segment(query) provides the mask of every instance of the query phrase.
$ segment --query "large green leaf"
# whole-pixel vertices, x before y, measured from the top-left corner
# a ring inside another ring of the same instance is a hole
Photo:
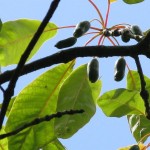
[[[2,22],[0,18],[0,33],[2,28]]]
[[[94,83],[89,82],[89,84],[92,90],[92,95],[95,103],[97,104],[97,100],[100,94],[100,93],[102,86],[102,81],[100,80],[98,80]]]
[[[128,71],[127,78],[127,89],[140,91],[141,87],[139,75],[137,71],[135,71],[131,70],[130,73]],[[146,82],[146,88],[149,92],[150,88],[150,79],[146,76],[144,76],[144,78]]]
[[[142,33],[146,36],[150,31],[150,29],[149,29],[145,31]]]
[[[145,1],[143,0],[122,0],[126,3],[129,4],[134,4],[139,3]]]
[[[0,150],[8,150],[8,140],[9,139],[5,138],[1,140],[0,141]],[[7,133],[3,130],[5,129],[1,129],[0,134],[4,134]]]
[[[136,140],[137,141],[138,141],[144,136],[148,134],[150,134],[150,130],[149,125],[150,127],[150,121],[144,116],[146,115],[129,115],[128,118],[129,123],[130,127],[130,129],[133,135]],[[131,90],[135,90],[140,91],[140,87],[141,88],[139,75],[137,71],[132,71],[131,70],[131,74],[130,73],[128,73],[127,78],[127,88]],[[149,93],[150,96],[150,79],[146,76],[144,76],[144,78],[146,82],[146,89]],[[150,99],[149,97],[149,101],[150,103]],[[132,76],[130,75],[132,74],[133,75]],[[132,85],[136,84],[135,85],[135,86]],[[146,140],[145,138],[144,140]]]
[[[150,120],[148,120],[145,116],[141,115],[130,115],[132,116],[128,116],[128,120],[130,127],[131,132],[133,135],[136,141],[138,142],[142,139],[141,138],[148,134],[150,134]],[[143,139],[143,142],[147,139],[150,135],[148,136],[147,137]]]
[[[72,62],[67,64],[62,64],[46,72],[40,76],[31,83],[19,93],[14,102],[11,110],[9,114],[7,123],[6,124],[6,131],[8,132],[14,130],[35,119],[35,118],[44,117],[45,115],[49,115],[56,112],[56,108],[59,90],[66,77],[71,73],[74,63]],[[50,141],[55,139],[54,126],[54,120],[52,120],[48,122],[44,122],[35,126],[30,127],[24,130],[20,133],[16,135],[9,138],[9,148],[13,150],[15,149],[18,150],[30,150],[37,149],[50,142]]]
[[[56,139],[56,140],[50,143],[43,147],[42,146],[42,150],[66,150],[66,148],[62,145],[58,139]]]
[[[133,91],[121,88],[121,89],[112,90],[103,94],[98,100],[98,104],[99,106],[105,114],[106,115],[110,117],[121,117],[125,115],[134,114],[144,114],[145,110],[144,104],[142,99],[138,91]]]
[[[21,20],[9,21],[4,23],[2,29],[0,33],[0,64],[1,66],[5,66],[18,63],[19,60],[22,54],[25,50],[30,41],[35,33],[41,22],[42,21],[35,20],[19,19]],[[51,38],[56,34],[57,30],[51,30],[52,28],[56,28],[56,25],[52,23],[48,23],[42,35],[32,51],[30,56],[29,59],[33,56],[45,41]]]
[[[57,107],[57,111],[71,110],[69,109],[76,110],[83,109],[85,112],[83,114],[69,115],[64,116],[58,119],[56,117],[55,122],[55,130],[57,137],[62,138],[69,138],[88,122],[94,114],[96,109],[96,106],[94,102],[98,95],[100,91],[97,90],[98,89],[100,90],[100,87],[101,85],[99,80],[97,85],[96,83],[97,89],[93,86],[94,87],[90,86],[89,82],[87,78],[87,67],[88,66],[84,65],[82,66],[81,66],[72,72],[70,76],[66,79],[62,87],[61,87],[58,99]]]

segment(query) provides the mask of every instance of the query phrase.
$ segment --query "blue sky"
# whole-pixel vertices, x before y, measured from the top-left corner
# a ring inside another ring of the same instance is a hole
[[[98,107],[95,115],[88,124],[81,129],[73,136],[69,139],[61,140],[64,145],[69,150],[101,150],[99,149],[108,150],[117,150],[118,148],[136,143],[130,132],[126,117],[118,118],[109,118],[105,116],[101,110]],[[22,18],[25,18],[42,20],[45,15],[50,4],[51,0],[47,0],[41,1],[42,0],[23,1],[17,0],[13,1],[5,0],[0,0],[0,17],[4,23],[9,20],[14,20]],[[122,0],[118,0],[118,1],[112,4],[109,18],[108,27],[120,23],[138,24],[144,32],[145,31],[150,28],[149,11],[150,1],[146,0],[142,3],[134,5],[129,5],[125,4]],[[87,0],[61,0],[60,4],[53,17],[51,21],[55,23],[59,26],[72,25],[76,25],[78,22],[86,20],[91,20],[98,17],[97,13]],[[114,82],[113,77],[114,68],[114,64],[117,58],[117,57],[113,58],[106,58],[100,59],[100,75],[103,82],[102,93],[110,90],[115,88],[126,87],[126,83],[125,79],[118,83]],[[49,55],[58,51],[54,46],[56,42],[62,39],[72,36],[73,29],[64,29],[59,31],[55,38],[45,43],[41,48],[37,54],[33,57],[31,61]],[[46,68],[28,75],[21,77],[17,84],[15,91],[17,93],[25,86],[39,75],[44,71],[48,69]],[[143,70],[146,75],[150,77],[150,73],[148,67],[150,63],[148,59],[142,56],[141,59]],[[107,0],[93,0],[101,10],[104,16],[107,8]],[[90,58],[78,58],[76,66],[89,62]],[[127,57],[126,59],[131,69],[137,70],[136,69],[133,59]],[[82,37],[75,46],[83,46],[86,40],[90,37]],[[15,66],[10,66],[12,67],[2,68],[2,72],[3,71],[10,69]],[[96,39],[91,45],[97,45],[97,40]],[[132,40],[129,44],[136,44]],[[124,44],[119,39],[120,44]],[[106,41],[106,45],[111,44]]]

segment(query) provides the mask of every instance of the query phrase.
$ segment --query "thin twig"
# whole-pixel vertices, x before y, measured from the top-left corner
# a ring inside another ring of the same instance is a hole
[[[58,5],[60,0],[53,0],[47,13],[45,17],[39,27],[29,44],[25,51],[21,57],[21,58],[13,75],[6,90],[4,94],[4,98],[2,108],[0,114],[0,128],[1,130],[2,126],[5,114],[6,114],[6,111],[9,104],[9,102],[11,98],[14,94],[14,90],[15,86],[20,74],[27,59],[38,40],[43,32],[44,29],[48,23],[50,19],[54,13]]]
[[[43,122],[52,120],[54,118],[59,118],[65,115],[70,115],[79,114],[84,112],[84,110],[68,110],[70,111],[58,112],[56,114],[46,115],[46,116],[41,118],[37,118],[30,122],[15,130],[7,133],[3,134],[0,135],[0,139],[4,139],[4,138],[18,134],[18,133],[27,128],[41,123]]]
[[[4,93],[5,92],[4,88],[0,85],[0,90]]]

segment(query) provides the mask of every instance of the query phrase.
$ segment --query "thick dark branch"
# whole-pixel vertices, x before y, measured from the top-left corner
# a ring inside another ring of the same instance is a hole
[[[41,59],[35,61],[31,63],[25,65],[22,70],[20,74],[20,76],[46,67],[53,66],[51,65],[62,63],[66,63],[76,58],[81,57],[95,56],[100,57],[104,57],[123,56],[131,56],[131,57],[135,55],[144,55],[150,58],[150,45],[149,47],[150,39],[150,32],[143,40],[136,45],[126,46],[94,46],[78,47],[66,49],[54,54]],[[15,70],[15,69],[13,70],[4,72],[4,73],[0,75],[0,84],[2,84],[10,80],[11,77]]]
[[[22,71],[19,75],[23,75],[37,70],[40,69],[51,66],[52,65],[62,63],[66,63],[78,57],[96,56],[100,57],[104,57],[121,56],[128,56],[132,55],[136,53],[141,53],[141,52],[136,50],[136,45],[132,45],[134,46],[92,46],[82,47],[78,47],[67,49],[46,57],[35,61],[24,66]],[[16,69],[12,69],[14,70],[7,71],[1,74],[0,77],[0,84],[2,84],[10,80],[10,79],[12,75]]]
[[[82,113],[85,111],[83,110],[68,110],[70,111],[58,112],[56,114],[46,115],[46,116],[41,118],[37,118],[32,121],[31,122],[26,124],[19,128],[13,131],[9,132],[5,134],[1,134],[0,137],[0,139],[3,139],[10,136],[15,135],[25,129],[34,125],[36,125],[45,121],[49,121],[54,118],[59,118],[65,115],[72,115]]]
[[[140,94],[144,102],[146,110],[146,116],[149,120],[150,118],[150,107],[148,99],[149,99],[149,94],[147,90],[146,89],[146,83],[144,77],[144,76],[141,65],[140,61],[138,56],[134,56],[134,57],[136,64],[138,72],[140,79],[141,86],[141,90]]]
[[[14,93],[14,89],[17,81],[21,72],[26,61],[32,50],[40,37],[44,30],[44,29],[48,23],[50,19],[54,13],[57,7],[60,0],[53,0],[47,13],[45,17],[42,22],[37,31],[33,37],[25,51],[21,57],[21,58],[13,75],[11,78],[11,79],[9,83],[8,87],[4,93],[4,98],[2,108],[0,114],[0,129],[1,129],[5,114],[6,114],[6,111],[9,104],[9,102]]]
[[[150,118],[150,110],[149,99],[148,101],[149,97],[149,94],[147,90],[146,89],[146,83],[145,81],[143,72],[142,67],[140,62],[139,57],[140,56],[136,55],[132,57],[134,58],[137,68],[140,79],[141,86],[141,90],[140,94],[144,102],[146,110],[146,116],[149,120]],[[148,55],[147,57],[149,57],[149,55],[150,48],[149,48],[150,46],[150,31],[144,40],[141,40],[141,41],[138,45],[140,49],[144,48],[143,49],[147,54],[148,52],[147,56]]]

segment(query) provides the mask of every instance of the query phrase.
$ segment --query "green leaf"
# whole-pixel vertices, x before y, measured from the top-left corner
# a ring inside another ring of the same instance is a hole
[[[141,85],[139,75],[137,71],[130,71],[132,72],[128,73],[127,78],[127,89],[140,92],[141,90]],[[149,79],[148,77],[144,75],[144,79],[146,83],[146,90],[147,90],[150,96],[150,77]],[[150,97],[149,95],[149,98],[148,100],[150,104]]]
[[[100,80],[98,80],[94,83],[89,82],[89,84],[92,90],[92,95],[95,103],[97,104],[97,100],[100,94],[100,93],[102,86],[102,81]]]
[[[42,21],[34,20],[20,19],[18,20],[5,22],[3,25],[3,27],[0,33],[0,64],[1,66],[5,66],[13,64],[17,64],[20,59],[21,55],[22,55],[33,36],[38,28],[41,22]],[[47,40],[51,38],[56,34],[57,30],[51,30],[52,28],[56,28],[56,25],[52,23],[48,23],[48,24],[45,29],[39,40],[32,51],[28,60],[37,52],[43,43]]]
[[[58,96],[57,111],[71,110],[70,109],[74,110],[78,110],[82,109],[86,112],[82,113],[84,114],[67,115],[60,118],[56,118],[55,121],[55,130],[57,137],[62,138],[69,138],[88,122],[94,114],[96,109],[96,106],[94,102],[97,97],[99,92],[94,86],[90,86],[87,76],[87,65],[82,65],[71,73],[71,74],[65,81],[60,90],[59,97]],[[101,85],[101,83],[100,85],[100,82],[96,85],[99,90]]]
[[[150,29],[149,29],[144,32],[142,33],[146,36],[148,33],[149,31],[150,33]]]
[[[131,145],[123,147],[122,147],[116,150],[147,150],[145,148],[147,147],[142,143],[140,143],[136,144],[138,143]]]
[[[66,148],[62,145],[58,139],[56,139],[56,140],[50,143],[43,147],[42,146],[42,150],[66,150]]]
[[[145,116],[141,115],[130,115],[132,116],[128,116],[128,120],[130,127],[131,132],[133,135],[136,141],[139,142],[141,139],[143,137],[148,134],[149,134],[149,135],[141,141],[144,142],[150,135],[150,120],[148,120]]]
[[[46,72],[40,76],[36,79],[20,92],[18,96],[16,98],[12,108],[9,114],[7,123],[6,124],[6,131],[9,132],[18,128],[24,125],[25,124],[30,122],[36,118],[43,117],[51,114],[56,113],[56,108],[58,96],[59,91],[62,84],[69,74],[71,73],[74,62],[73,62],[66,64],[62,64]],[[44,122],[34,126],[32,126],[24,130],[18,134],[9,138],[9,148],[13,150],[15,149],[18,150],[24,149],[25,150],[30,150],[37,149],[50,142],[50,141],[55,139],[54,126],[54,120],[52,120],[48,122]]]
[[[140,91],[141,87],[139,75],[137,71],[135,71],[131,70],[130,74],[128,71],[127,78],[127,89]],[[146,76],[144,76],[144,78],[146,82],[146,88],[149,92],[150,88],[150,79]]]
[[[17,97],[13,97],[11,100],[7,109],[6,116],[8,116],[10,112],[14,102],[16,98]]]
[[[2,22],[0,18],[0,33],[2,28]]]
[[[142,99],[138,91],[133,91],[121,88],[121,89],[112,90],[103,94],[98,100],[98,104],[99,106],[105,114],[106,116],[113,117],[120,117],[131,114],[144,114],[145,110],[144,104]]]
[[[137,142],[144,136],[148,134],[150,134],[150,130],[149,125],[150,127],[150,121],[144,116],[146,115],[132,115],[130,116],[129,114],[128,119],[128,120],[130,127],[130,129],[133,135]],[[139,75],[137,71],[131,71],[131,74],[129,72],[127,76],[127,88],[131,90],[135,90],[140,91],[141,87]],[[144,76],[144,78],[146,82],[146,89],[148,92],[150,96],[150,78],[149,78],[146,76]],[[145,138],[143,142],[147,139]],[[150,103],[150,99],[149,97],[149,101]],[[132,77],[131,75],[132,74]]]
[[[1,140],[0,141],[0,150],[8,150],[8,140],[9,139],[5,138]],[[3,128],[0,130],[0,134],[5,134],[6,133],[4,129]]]
[[[139,3],[145,1],[143,0],[122,0],[126,3],[129,4],[134,4]]]

